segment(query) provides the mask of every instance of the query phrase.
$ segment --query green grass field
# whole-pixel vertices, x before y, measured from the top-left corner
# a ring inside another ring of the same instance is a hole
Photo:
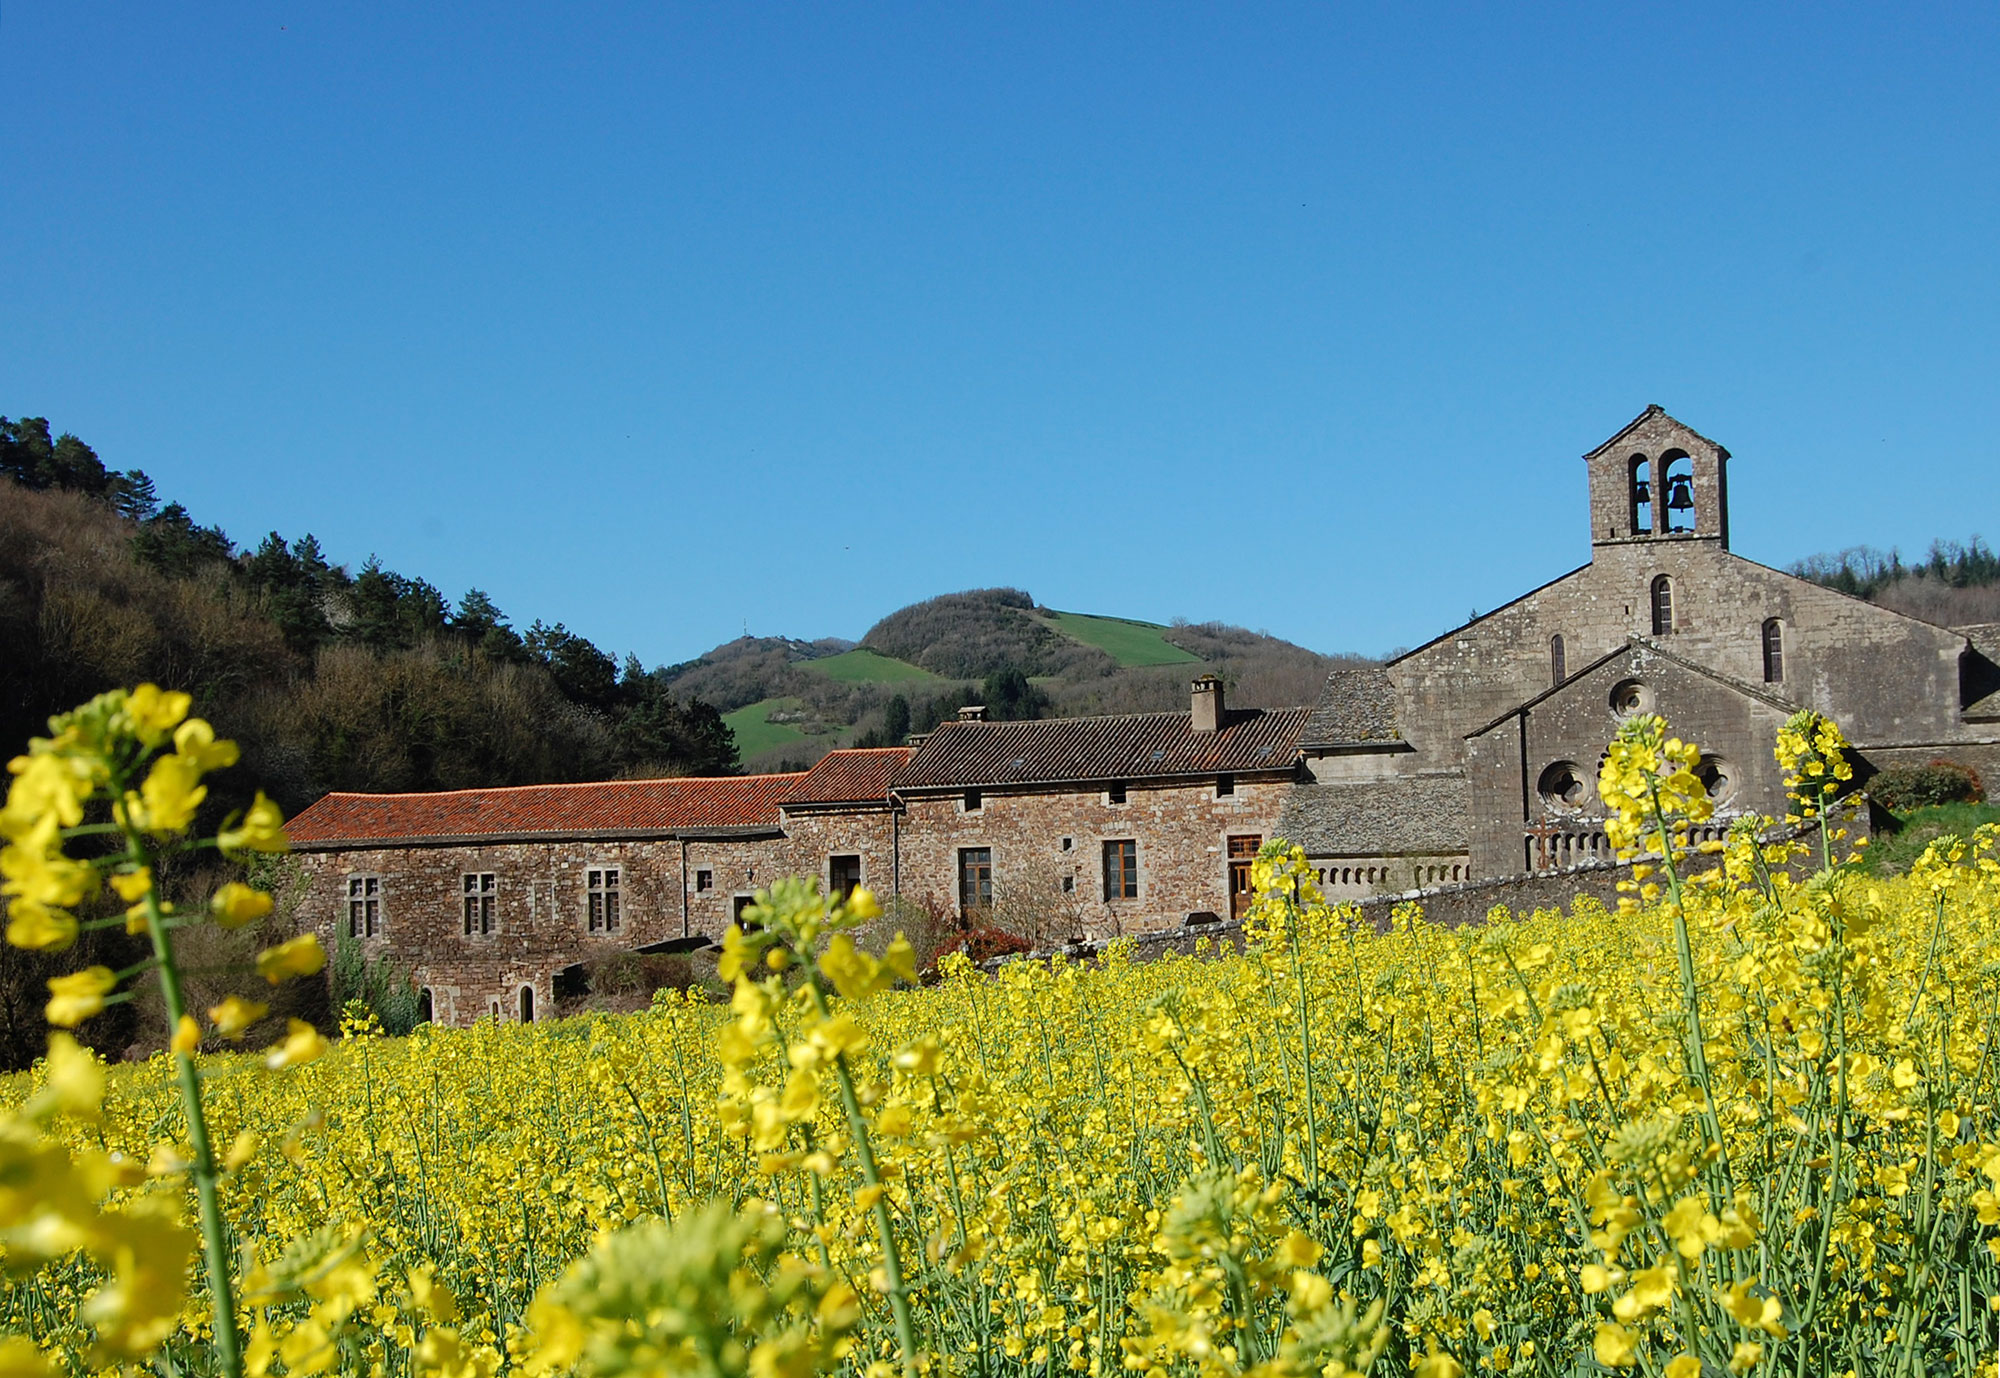
[[[844,683],[893,683],[934,680],[938,677],[931,672],[911,663],[884,655],[871,649],[858,647],[845,653],[804,662],[798,667]]]
[[[1115,618],[1075,613],[1051,612],[1046,617],[1057,630],[1073,639],[1105,651],[1122,666],[1137,667],[1200,663],[1199,657],[1167,642],[1162,634],[1166,629],[1158,625]]]
[[[1919,858],[1930,843],[1943,836],[1954,835],[1969,841],[1974,830],[1981,825],[2000,822],[2000,806],[1992,803],[1954,803],[1919,808],[1899,816],[1900,830],[1875,837],[1869,850],[1868,865],[1875,874],[1887,876],[1902,874]]]
[[[806,734],[791,724],[769,722],[769,714],[775,711],[796,711],[803,707],[802,701],[794,696],[761,700],[724,715],[724,722],[734,731],[739,760],[745,761],[765,750],[804,739]]]

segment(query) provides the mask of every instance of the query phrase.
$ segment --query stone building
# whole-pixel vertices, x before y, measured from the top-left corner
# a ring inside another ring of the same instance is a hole
[[[1188,711],[1087,719],[989,723],[977,708],[903,748],[834,751],[808,772],[740,778],[622,782],[391,796],[329,795],[294,818],[289,831],[310,878],[304,912],[326,938],[349,937],[412,968],[440,1021],[531,1017],[550,1008],[557,974],[608,952],[683,949],[716,939],[757,890],[781,874],[813,875],[830,891],[861,883],[976,923],[1001,920],[1040,940],[1179,927],[1194,915],[1241,916],[1251,856],[1274,834],[1304,845],[1332,898],[1353,900],[1499,879],[1606,858],[1595,779],[1606,744],[1626,715],[1656,710],[1707,752],[1701,768],[1718,805],[1717,832],[1738,812],[1782,812],[1785,801],[1770,750],[1779,723],[1803,706],[1836,718],[1856,745],[1861,772],[1948,756],[2000,779],[2000,627],[1944,629],[1735,556],[1729,549],[1727,451],[1653,407],[1585,457],[1591,557],[1588,563],[1382,666],[1333,672],[1313,707],[1232,711],[1213,676],[1194,681]]]
[[[1496,877],[1605,855],[1595,777],[1609,738],[1626,715],[1655,710],[1708,752],[1702,768],[1718,807],[1718,828],[1738,812],[1782,813],[1786,803],[1770,750],[1778,725],[1797,708],[1815,708],[1838,721],[1858,750],[1862,772],[1946,756],[1991,773],[2000,762],[2000,682],[1990,630],[1936,627],[1745,559],[1729,551],[1727,451],[1653,406],[1586,456],[1590,562],[1382,666],[1331,675],[1301,743],[1301,782],[1289,798],[1278,831],[1305,846],[1337,895],[1402,890],[1446,879]]]

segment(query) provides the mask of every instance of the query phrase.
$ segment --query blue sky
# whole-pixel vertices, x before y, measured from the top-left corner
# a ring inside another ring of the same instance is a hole
[[[1653,401],[1730,448],[1734,548],[1771,564],[1860,542],[1920,551],[1934,537],[1994,536],[2000,220],[2000,11],[1991,6],[675,6],[12,3],[0,15],[14,95],[0,134],[10,205],[0,227],[0,414],[44,415],[243,541],[314,531],[332,556],[487,591],[518,622],[560,619],[612,651],[672,663],[741,633],[856,636],[895,606],[945,590],[1011,583],[1062,609],[1241,622],[1329,651],[1413,645],[1587,559],[1582,455]]]

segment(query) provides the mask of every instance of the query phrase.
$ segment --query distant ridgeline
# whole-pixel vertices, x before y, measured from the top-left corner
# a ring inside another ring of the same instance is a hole
[[[412,791],[646,775],[729,773],[736,768],[736,745],[716,708],[673,692],[665,671],[615,659],[559,623],[516,631],[484,592],[472,589],[454,606],[429,582],[396,574],[371,557],[355,575],[328,560],[311,534],[289,542],[273,531],[255,549],[240,551],[219,527],[200,525],[178,502],[161,506],[152,480],[140,469],[113,471],[77,436],[52,437],[46,419],[0,420],[0,476],[17,486],[0,497],[0,730],[11,751],[46,729],[47,718],[110,686],[151,680],[194,692],[201,712],[245,748],[239,789],[260,784],[291,813],[328,790]]]
[[[1934,541],[1923,561],[1907,565],[1895,548],[1886,552],[1865,546],[1812,556],[1789,567],[1789,572],[1825,586],[1943,626],[1966,626],[2000,621],[2000,559],[1976,534],[1964,545],[1948,540]]]

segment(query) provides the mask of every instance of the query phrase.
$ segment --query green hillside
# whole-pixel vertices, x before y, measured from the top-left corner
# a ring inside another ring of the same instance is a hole
[[[798,713],[805,707],[801,699],[787,696],[761,700],[724,715],[724,721],[734,733],[740,759],[747,760],[761,752],[803,740],[807,734],[791,723],[769,721],[772,713]]]
[[[799,668],[811,673],[823,675],[842,683],[899,683],[936,680],[938,676],[923,668],[864,647],[860,647],[836,655],[823,657],[802,662]]]
[[[1201,663],[1201,658],[1165,639],[1168,629],[1159,625],[1120,618],[1076,613],[1049,611],[1043,615],[1061,634],[1108,653],[1120,666],[1129,668]]]

